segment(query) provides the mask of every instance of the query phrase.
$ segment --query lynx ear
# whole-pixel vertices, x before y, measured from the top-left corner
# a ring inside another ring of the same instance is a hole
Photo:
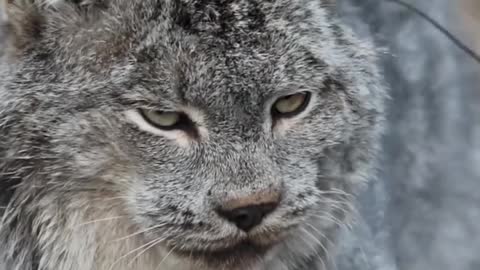
[[[24,48],[29,44],[33,44],[40,38],[47,27],[53,27],[60,28],[66,24],[78,22],[84,14],[90,7],[105,1],[106,0],[0,0],[3,3],[1,8],[4,21],[6,24],[7,40],[16,50]]]
[[[33,1],[21,0],[17,1],[11,0],[2,0],[3,21],[6,25],[5,29],[6,35],[9,45],[13,45],[13,47],[23,48],[27,40],[32,40],[38,37],[42,23],[43,25],[42,19]],[[9,46],[10,49],[13,49]]]
[[[46,15],[45,13],[53,12],[54,10],[63,9],[67,7],[82,6],[91,5],[99,1],[91,0],[1,0],[1,5],[0,9],[2,12],[2,19],[9,21],[18,21],[20,16],[22,18],[27,15]]]

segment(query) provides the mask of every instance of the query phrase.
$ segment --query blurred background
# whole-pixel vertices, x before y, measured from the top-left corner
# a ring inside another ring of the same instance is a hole
[[[388,105],[388,130],[383,141],[384,152],[381,160],[379,181],[373,182],[368,192],[362,197],[361,212],[363,218],[352,235],[345,236],[344,246],[338,260],[338,269],[347,270],[374,269],[425,270],[480,270],[480,65],[424,19],[390,0],[337,0],[338,9],[344,20],[353,27],[360,36],[373,39],[378,46],[385,49],[381,59],[382,69],[390,88],[392,98]],[[480,0],[405,0],[433,18],[475,51],[480,52]]]

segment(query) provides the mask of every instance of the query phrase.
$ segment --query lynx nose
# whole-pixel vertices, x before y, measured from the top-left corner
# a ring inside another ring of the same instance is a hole
[[[220,215],[236,225],[240,229],[246,232],[250,231],[253,228],[261,223],[264,217],[270,213],[276,208],[276,204],[263,204],[261,205],[254,205],[236,209],[225,211],[220,210],[219,213]]]
[[[222,217],[234,224],[240,229],[246,232],[248,232],[261,223],[265,216],[273,212],[278,205],[279,201],[279,195],[276,193],[259,193],[246,197],[238,198],[226,202],[221,208],[217,209],[217,213]]]

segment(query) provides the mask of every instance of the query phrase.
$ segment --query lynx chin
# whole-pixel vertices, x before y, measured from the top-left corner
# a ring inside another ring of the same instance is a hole
[[[355,196],[374,172],[378,141],[381,134],[385,88],[376,65],[376,51],[369,42],[359,40],[337,18],[330,0],[4,0],[6,44],[3,48],[0,73],[0,270],[331,270],[338,228],[348,224],[355,207]]]

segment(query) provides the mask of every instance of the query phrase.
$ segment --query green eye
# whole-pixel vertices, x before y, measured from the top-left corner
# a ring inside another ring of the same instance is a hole
[[[195,138],[199,137],[199,135],[196,123],[185,113],[181,112],[163,111],[143,109],[138,109],[138,111],[145,121],[156,128],[162,130],[167,131],[180,130]]]
[[[177,112],[168,112],[152,110],[145,110],[141,109],[140,112],[144,119],[152,125],[158,128],[163,129],[176,129],[183,119],[181,118],[185,117],[187,117],[182,114]]]
[[[276,117],[280,117],[285,118],[292,117],[300,113],[305,110],[309,102],[310,102],[311,94],[310,92],[303,92],[297,93],[279,98],[274,104],[272,110],[272,114]]]

